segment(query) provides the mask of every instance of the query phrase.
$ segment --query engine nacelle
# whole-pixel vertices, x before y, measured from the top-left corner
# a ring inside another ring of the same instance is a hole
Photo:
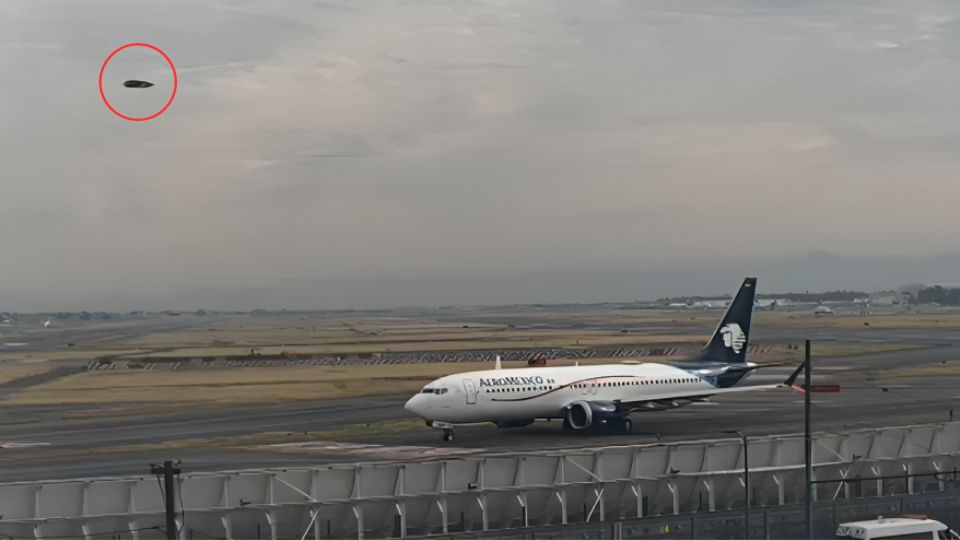
[[[585,430],[595,426],[621,425],[627,420],[619,403],[608,401],[589,401],[581,400],[569,404],[565,409],[564,417],[567,424],[574,430]]]

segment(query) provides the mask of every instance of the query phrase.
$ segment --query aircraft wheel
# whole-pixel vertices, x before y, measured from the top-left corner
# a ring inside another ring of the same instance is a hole
[[[454,440],[454,432],[451,430],[445,430],[443,434],[443,440],[446,442],[453,442]]]

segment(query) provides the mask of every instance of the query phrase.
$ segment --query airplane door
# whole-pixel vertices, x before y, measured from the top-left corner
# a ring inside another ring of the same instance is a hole
[[[466,399],[466,403],[471,405],[476,404],[477,400],[478,390],[473,380],[471,379],[464,379],[463,385],[464,384]]]
[[[589,386],[589,390],[590,394],[595,395],[597,394],[598,390],[598,383],[595,381],[591,381],[590,385]]]

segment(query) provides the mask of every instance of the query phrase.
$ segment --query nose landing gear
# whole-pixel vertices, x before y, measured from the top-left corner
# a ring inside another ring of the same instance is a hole
[[[444,442],[454,442],[454,428],[453,424],[442,422],[434,421],[430,423],[431,427],[435,429],[442,430],[443,432],[442,438]]]

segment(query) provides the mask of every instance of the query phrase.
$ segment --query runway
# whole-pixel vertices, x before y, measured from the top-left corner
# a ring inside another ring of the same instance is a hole
[[[438,433],[424,426],[388,433],[363,433],[338,443],[355,443],[363,446],[319,445],[323,447],[246,447],[212,442],[251,434],[285,432],[298,435],[334,430],[340,426],[412,418],[403,408],[407,395],[193,410],[141,416],[126,416],[117,410],[52,407],[0,407],[0,445],[15,445],[0,449],[0,482],[148,473],[148,463],[166,459],[182,459],[184,471],[216,470],[291,465],[312,465],[341,461],[398,459],[398,447],[420,449],[411,453],[438,452],[488,453],[543,450],[551,448],[656,442],[658,434],[663,441],[730,437],[723,431],[740,430],[749,435],[796,433],[802,430],[802,395],[785,389],[720,396],[713,401],[674,410],[634,414],[634,433],[617,435],[564,434],[559,422],[540,422],[524,428],[498,429],[489,425],[457,427],[455,443],[442,443]],[[941,335],[936,347],[924,350],[819,360],[815,369],[815,382],[841,384],[841,393],[814,395],[814,430],[839,431],[864,427],[947,421],[953,407],[960,411],[955,385],[948,379],[933,377],[888,378],[884,372],[894,368],[938,365],[960,361],[960,343]],[[751,376],[750,384],[780,383],[792,369],[777,366]]]

